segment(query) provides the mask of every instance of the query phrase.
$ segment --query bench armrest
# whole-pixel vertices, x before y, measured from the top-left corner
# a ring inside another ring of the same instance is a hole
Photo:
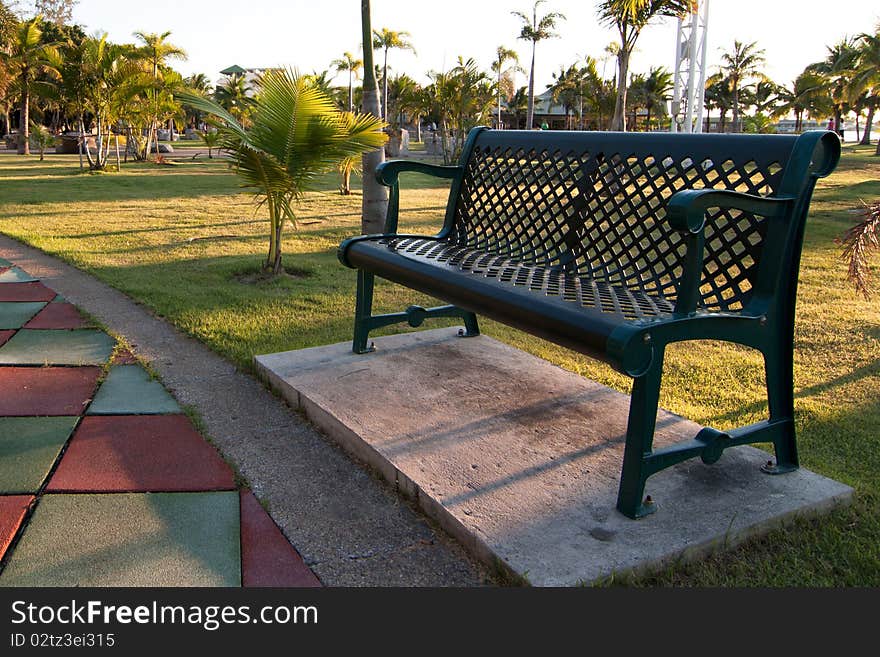
[[[377,181],[386,186],[391,186],[397,183],[400,173],[407,172],[414,172],[445,179],[452,179],[458,176],[462,170],[462,166],[442,166],[415,161],[403,160],[393,160],[382,163],[377,169],[376,176]]]
[[[381,164],[376,170],[376,178],[379,183],[390,188],[388,207],[384,230],[384,234],[395,234],[398,229],[399,205],[399,175],[404,172],[411,172],[420,173],[443,179],[459,179],[463,171],[463,166],[442,166],[407,160],[393,160]]]
[[[675,314],[680,315],[689,315],[695,311],[700,298],[705,240],[706,213],[709,208],[734,209],[770,218],[784,217],[794,207],[795,197],[764,197],[728,190],[700,189],[702,190],[683,190],[676,193],[671,197],[667,205],[667,220],[677,230],[685,234],[687,249],[683,273],[679,285]]]

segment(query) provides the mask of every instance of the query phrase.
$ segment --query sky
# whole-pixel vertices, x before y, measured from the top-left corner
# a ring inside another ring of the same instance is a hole
[[[173,32],[169,40],[188,51],[189,59],[174,66],[186,75],[199,72],[218,80],[219,71],[235,63],[246,68],[292,66],[303,72],[323,71],[346,51],[357,54],[360,47],[360,3],[356,0],[216,0],[195,3],[176,0],[79,0],[73,18],[90,33],[106,31],[114,42],[131,42],[133,31]],[[717,68],[722,51],[732,49],[734,38],[745,42],[756,41],[765,51],[765,73],[777,82],[790,84],[807,64],[824,58],[827,46],[846,36],[874,30],[880,22],[880,2],[873,0],[710,0],[709,41],[709,72]],[[458,56],[472,57],[488,70],[495,50],[500,44],[518,51],[522,63],[527,69],[531,46],[517,38],[521,24],[510,10],[531,11],[532,0],[446,0],[428,3],[417,0],[372,0],[373,27],[408,31],[416,52],[391,51],[388,59],[392,73],[406,73],[422,83],[428,70],[441,71],[453,67]],[[543,91],[552,80],[552,73],[589,55],[599,59],[617,33],[597,22],[594,0],[548,0],[538,11],[559,11],[567,17],[558,27],[559,38],[538,43],[535,90]],[[656,65],[674,69],[676,21],[669,19],[648,26],[640,36],[630,69],[639,74]],[[606,77],[612,77],[614,61],[607,61]],[[527,79],[520,74],[516,85],[526,85]],[[337,77],[338,85],[347,84],[347,77]]]

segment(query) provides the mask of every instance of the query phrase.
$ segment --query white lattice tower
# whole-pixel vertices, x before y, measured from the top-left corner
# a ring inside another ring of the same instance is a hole
[[[698,133],[703,132],[705,88],[707,74],[706,67],[708,40],[708,30],[709,0],[692,0],[690,12],[678,20],[678,26],[676,46],[676,61],[674,81],[674,94],[672,106],[672,132]]]

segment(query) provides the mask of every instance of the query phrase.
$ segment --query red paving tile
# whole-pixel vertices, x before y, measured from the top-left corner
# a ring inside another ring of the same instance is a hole
[[[0,559],[2,559],[16,534],[26,514],[28,508],[34,498],[30,496],[6,496],[0,498]]]
[[[0,388],[3,392],[0,396],[0,416],[40,417],[57,416],[79,416],[95,391],[102,369],[97,367],[50,368],[0,367]]]
[[[320,587],[321,583],[308,567],[255,497],[250,491],[244,490],[240,492],[241,510],[241,539],[242,585],[246,587],[273,587],[277,588],[312,587]]]
[[[147,416],[88,417],[83,420],[47,489],[51,492],[167,492],[235,490],[234,472],[194,428],[185,415],[166,416]]]
[[[4,344],[15,334],[16,330],[0,330],[0,347]]]
[[[6,283],[0,284],[0,302],[37,302],[41,301],[48,302],[56,298],[56,293],[39,282],[33,282],[29,283]]]
[[[74,305],[64,302],[51,303],[26,324],[24,328],[28,329],[63,330],[71,330],[85,328],[89,325],[79,313]]]

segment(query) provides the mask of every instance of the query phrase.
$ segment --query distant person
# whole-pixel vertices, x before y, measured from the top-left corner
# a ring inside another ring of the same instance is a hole
[[[835,121],[833,117],[829,119],[827,127],[827,130],[836,132],[835,127]]]

